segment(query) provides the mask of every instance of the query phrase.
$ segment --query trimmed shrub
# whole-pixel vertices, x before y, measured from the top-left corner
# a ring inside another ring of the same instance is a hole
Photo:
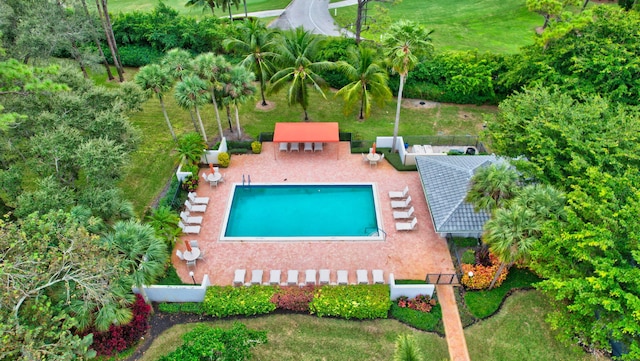
[[[221,152],[218,156],[218,160],[219,166],[223,168],[227,168],[229,166],[230,162],[230,154],[225,152]]]
[[[161,303],[158,305],[158,309],[160,312],[173,314],[178,313],[200,314],[204,314],[203,304],[194,302],[186,302],[184,303]]]
[[[270,313],[276,309],[276,305],[270,301],[277,290],[271,286],[254,285],[249,287],[217,286],[208,287],[206,293],[203,303],[203,308],[206,314],[216,317],[225,317],[237,315],[242,315],[247,316]]]
[[[313,299],[316,287],[312,285],[301,287],[283,287],[278,289],[271,299],[271,302],[275,304],[278,309],[288,310],[300,312],[309,312],[309,304]]]
[[[251,148],[253,153],[256,154],[260,154],[262,149],[262,143],[258,141],[255,141],[251,143]]]
[[[324,286],[316,290],[314,297],[309,306],[311,314],[316,314],[320,317],[327,316],[331,316],[349,319],[364,319],[387,318],[391,303],[389,296],[389,289],[388,285],[350,285],[348,286]]]
[[[123,351],[133,345],[141,339],[149,328],[149,315],[152,307],[145,303],[144,299],[138,294],[134,303],[131,308],[133,315],[132,321],[125,325],[118,326],[114,325],[110,326],[108,331],[104,332],[98,332],[95,330],[90,330],[85,334],[93,333],[93,343],[91,348],[95,350],[99,356],[109,356]]]
[[[461,261],[464,264],[475,264],[475,251],[472,249],[468,249],[463,253]]]

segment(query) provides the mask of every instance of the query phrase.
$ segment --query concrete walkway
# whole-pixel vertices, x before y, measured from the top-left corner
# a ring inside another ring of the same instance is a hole
[[[468,351],[467,346],[454,292],[453,286],[449,285],[436,285],[436,292],[438,301],[442,309],[442,316],[448,348],[451,360],[456,361],[471,361]]]

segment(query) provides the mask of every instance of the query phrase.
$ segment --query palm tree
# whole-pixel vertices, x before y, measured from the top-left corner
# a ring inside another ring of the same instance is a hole
[[[325,87],[325,82],[317,72],[335,67],[334,63],[326,61],[314,62],[314,57],[325,39],[299,27],[292,31],[285,32],[276,50],[278,62],[281,69],[271,77],[271,87],[270,92],[276,93],[288,85],[287,100],[289,105],[299,104],[303,107],[305,121],[309,120],[307,110],[309,103],[308,87],[313,86],[326,100],[326,97],[322,89]]]
[[[341,70],[351,82],[339,90],[335,96],[342,96],[345,102],[345,115],[352,109],[355,104],[359,102],[360,106],[359,119],[363,120],[370,114],[371,102],[376,101],[382,107],[384,102],[391,98],[392,94],[387,84],[388,79],[386,70],[381,67],[376,61],[377,50],[360,45],[356,49],[350,48],[348,54],[351,63],[340,61],[336,63],[339,70]]]
[[[389,59],[392,69],[396,73],[398,73],[400,78],[397,101],[397,106],[392,145],[392,150],[396,151],[396,146],[399,127],[401,105],[403,88],[408,72],[413,69],[419,60],[420,56],[428,54],[433,50],[430,36],[433,31],[428,31],[420,24],[412,21],[402,20],[393,24],[390,28],[389,32],[383,35],[382,42],[386,50],[386,54]]]
[[[190,7],[194,6],[197,7],[202,7],[204,13],[207,9],[210,9],[213,16],[215,16],[214,10],[216,6],[216,1],[214,0],[188,0],[185,5],[186,7]]]
[[[485,232],[483,236],[483,241],[488,245],[491,252],[498,257],[501,263],[488,289],[492,289],[505,267],[509,268],[516,262],[527,257],[534,242],[538,239],[540,230],[542,223],[533,211],[519,204],[513,204],[508,208],[500,208],[496,209],[491,219],[487,221],[484,227]]]
[[[168,69],[170,75],[176,80],[182,80],[184,76],[189,75],[192,71],[192,57],[190,53],[186,50],[178,48],[170,49],[161,60],[160,63],[163,66]]]
[[[143,296],[147,301],[146,295],[142,286],[152,284],[164,271],[164,267],[168,257],[167,245],[160,239],[156,237],[154,229],[151,226],[130,220],[128,221],[120,221],[115,224],[112,231],[114,232],[104,237],[105,242],[123,256],[122,266],[129,272],[124,284],[136,285]]]
[[[175,98],[179,106],[185,109],[193,109],[197,117],[199,124],[201,133],[205,141],[208,142],[208,140],[199,110],[199,106],[206,104],[208,100],[208,88],[205,82],[195,75],[184,76],[182,81],[177,84],[175,88]]]
[[[477,212],[482,210],[490,212],[505,205],[505,202],[514,197],[518,189],[518,173],[507,164],[493,164],[488,166],[479,168],[472,177],[470,183],[470,188],[464,200],[472,204]]]
[[[241,129],[239,119],[238,105],[246,102],[255,95],[256,88],[253,84],[255,78],[254,74],[243,67],[238,66],[233,68],[229,74],[228,81],[225,85],[223,91],[224,96],[223,97],[226,106],[233,105],[235,110],[236,126],[238,131],[237,134],[239,140],[241,137]]]
[[[211,92],[211,101],[213,104],[216,116],[220,137],[223,137],[223,131],[216,98],[216,91],[220,91],[222,89],[221,76],[231,71],[231,65],[224,57],[210,53],[205,53],[197,56],[192,62],[192,66],[196,74],[202,79],[209,83]]]
[[[246,57],[239,64],[254,72],[260,84],[260,89],[263,107],[267,105],[264,93],[267,79],[273,70],[273,65],[270,60],[277,55],[271,51],[275,46],[274,33],[267,29],[265,25],[256,19],[246,19],[239,28],[239,38],[226,39],[223,43],[225,49],[234,51],[235,53],[244,55]]]
[[[167,70],[156,64],[153,64],[142,67],[135,76],[135,83],[139,85],[148,95],[155,94],[158,98],[168,127],[175,143],[177,139],[171,123],[168,116],[163,99],[163,94],[171,89],[173,81],[169,75]]]
[[[393,361],[422,361],[423,359],[421,352],[413,336],[408,334],[402,334],[397,337],[395,346],[395,350],[393,358]]]

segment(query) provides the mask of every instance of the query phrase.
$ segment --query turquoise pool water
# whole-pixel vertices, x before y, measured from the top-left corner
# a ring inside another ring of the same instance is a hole
[[[232,193],[232,198],[223,229],[223,240],[281,239],[285,240],[300,239],[317,239],[354,238],[377,236],[378,220],[374,184],[304,184],[252,185],[248,187],[236,184]]]

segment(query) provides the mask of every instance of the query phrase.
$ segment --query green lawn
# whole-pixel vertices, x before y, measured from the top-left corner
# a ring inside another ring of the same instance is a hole
[[[542,17],[527,10],[523,0],[458,0],[454,1],[446,0],[425,1],[417,0],[404,0],[390,7],[389,16],[393,19],[407,19],[419,22],[428,28],[434,30],[432,37],[436,51],[449,50],[470,50],[475,49],[497,53],[517,53],[520,47],[533,43],[535,28],[542,25],[543,21]],[[341,24],[347,24],[355,21],[356,6],[338,9],[337,21]],[[374,35],[366,32],[362,34],[366,38],[377,39],[379,35]],[[372,10],[368,13],[375,21],[377,13]]]
[[[145,11],[151,11],[158,4],[159,0],[109,0],[109,11],[115,14],[122,12]],[[279,9],[283,9],[289,4],[290,0],[246,0],[247,8],[248,12]],[[201,7],[186,7],[187,0],[162,0],[166,5],[175,9],[182,14],[198,17],[205,16],[210,16],[211,12],[208,8],[204,13]],[[231,7],[232,15],[244,15],[244,7],[241,3],[239,8]],[[228,12],[224,12],[220,9],[216,9],[216,16],[228,16]]]
[[[304,315],[271,315],[254,318],[238,319],[250,328],[267,331],[268,343],[253,348],[253,360],[391,360],[397,335],[403,333],[413,333],[426,360],[447,360],[448,356],[446,341],[434,334],[415,330],[393,320],[353,321]],[[545,361],[566,360],[596,360],[576,346],[568,347],[561,344],[554,338],[555,334],[543,320],[550,309],[548,302],[536,291],[517,292],[507,300],[501,312],[488,320],[482,321],[466,329],[465,333],[470,354],[472,360],[512,361],[527,360]],[[178,347],[182,343],[181,335],[192,329],[195,324],[181,324],[173,327],[156,338],[140,360],[154,360]],[[221,320],[210,324],[221,327],[229,327],[233,321]]]

